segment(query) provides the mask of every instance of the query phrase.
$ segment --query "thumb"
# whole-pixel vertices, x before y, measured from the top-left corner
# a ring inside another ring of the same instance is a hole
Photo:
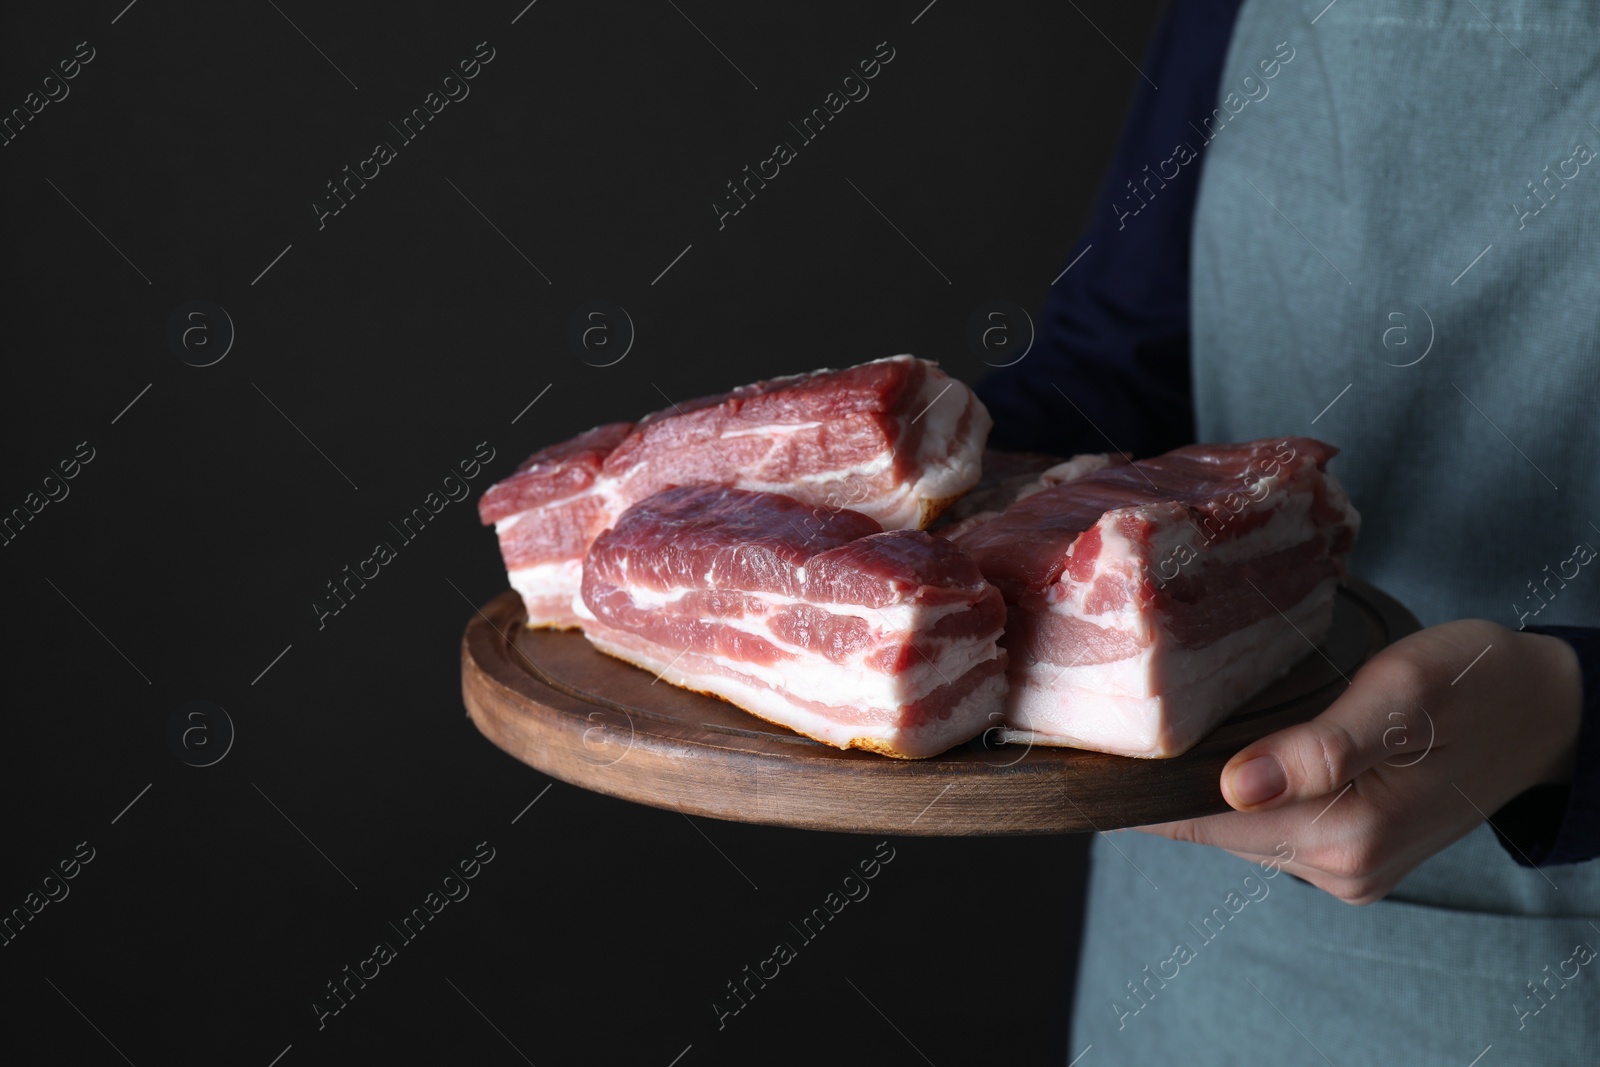
[[[1223,795],[1230,805],[1240,811],[1268,811],[1296,801],[1315,799],[1338,791],[1353,779],[1391,754],[1384,744],[1382,730],[1373,727],[1382,718],[1357,683],[1313,720],[1279,731],[1249,745],[1231,758],[1220,776]]]

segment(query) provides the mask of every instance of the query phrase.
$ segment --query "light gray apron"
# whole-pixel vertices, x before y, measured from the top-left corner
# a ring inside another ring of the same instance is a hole
[[[1201,122],[1191,143],[1204,160],[1193,250],[1193,367],[1200,440],[1309,433],[1343,449],[1333,466],[1365,520],[1351,569],[1405,601],[1427,625],[1470,616],[1518,624],[1600,624],[1600,559],[1572,574],[1575,544],[1600,545],[1600,160],[1600,29],[1600,5],[1589,3],[1254,1],[1243,5],[1217,97],[1224,121]],[[1518,866],[1484,825],[1416,870],[1384,901],[1356,909],[1300,882],[1214,850],[1129,832],[1096,839],[1070,1054],[1095,1064],[1594,1065],[1600,1056],[1600,861],[1535,870]],[[1265,83],[1258,65],[1294,53]]]

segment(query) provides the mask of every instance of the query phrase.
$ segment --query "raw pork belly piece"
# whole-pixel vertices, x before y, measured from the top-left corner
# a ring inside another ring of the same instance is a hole
[[[521,464],[513,475],[490,487],[479,502],[480,517],[485,524],[494,523],[511,585],[523,598],[530,626],[569,626],[577,623],[572,614],[572,597],[581,580],[582,557],[597,530],[610,523],[611,501],[602,491],[601,470],[606,456],[633,431],[633,423],[615,423],[599,426],[568,441],[537,452]]]
[[[809,504],[862,511],[888,529],[925,529],[943,508],[977,482],[991,417],[973,392],[929,362],[905,354],[853,367],[774,379],[676,405],[633,423],[608,424],[535,454],[510,477],[490,488],[480,502],[480,518],[496,528],[511,583],[525,599],[529,626],[577,626],[572,603],[579,589],[582,556],[589,543],[629,506],[671,485],[712,484],[783,493]]]
[[[1131,465],[1117,457],[1080,457],[1046,473],[1043,482],[999,516],[962,529],[954,538],[1007,599],[1011,687],[1005,719],[1007,737],[1142,757],[1180,755],[1242,703],[1280,676],[1327,634],[1342,564],[1359,528],[1359,517],[1325,466],[1338,450],[1312,438],[1288,437],[1234,444],[1189,446]]]
[[[763,718],[839,748],[856,747],[904,758],[931,757],[998,724],[1007,687],[1005,653],[996,645],[1007,615],[1003,599],[971,560],[946,539],[911,530],[884,532],[872,517],[845,508],[826,512],[786,496],[714,486],[690,486],[666,490],[630,508],[593,543],[584,563],[581,608],[585,635],[600,650],[650,670],[674,685],[715,695]]]

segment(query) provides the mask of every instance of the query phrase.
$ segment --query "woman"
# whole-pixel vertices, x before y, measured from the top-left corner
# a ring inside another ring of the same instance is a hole
[[[1427,628],[1382,652],[1322,716],[1253,744],[1228,763],[1221,785],[1234,813],[1096,838],[1070,1051],[1090,1063],[1233,1063],[1258,1056],[1275,1063],[1594,1064],[1600,1055],[1600,758],[1600,530],[1600,166],[1588,166],[1600,144],[1600,9],[1581,3],[1396,3],[1179,0],[1142,63],[1138,97],[1085,238],[1054,285],[1034,350],[981,385],[1000,447],[1149,454],[1185,443],[1305,433],[1340,446],[1332,466],[1365,520],[1350,567],[1408,604]]]

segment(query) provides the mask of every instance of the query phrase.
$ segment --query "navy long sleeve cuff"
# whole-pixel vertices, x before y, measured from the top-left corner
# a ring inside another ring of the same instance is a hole
[[[1540,867],[1581,862],[1600,857],[1600,628],[1563,626],[1527,626],[1524,631],[1556,637],[1569,643],[1578,655],[1582,677],[1582,714],[1573,779],[1569,785],[1534,787],[1512,800],[1492,817],[1497,835],[1510,854],[1522,865]]]

